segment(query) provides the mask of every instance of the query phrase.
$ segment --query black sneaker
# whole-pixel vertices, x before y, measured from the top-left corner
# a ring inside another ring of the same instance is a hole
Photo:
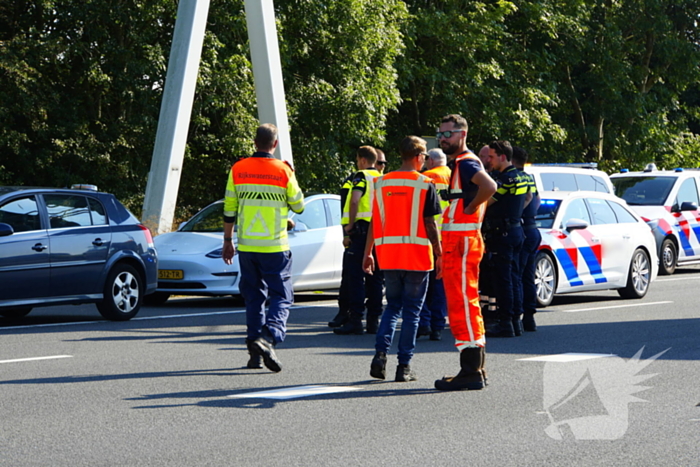
[[[399,364],[397,367],[395,379],[396,382],[406,382],[417,381],[417,376],[415,372],[411,369],[410,365],[406,364]]]
[[[430,340],[433,341],[441,341],[442,337],[442,330],[434,329],[436,330],[432,330],[430,334]]]
[[[370,375],[371,377],[383,380],[386,378],[386,364],[387,360],[386,353],[382,352],[377,352],[374,357],[371,363]]]
[[[418,338],[424,336],[430,336],[431,334],[431,327],[429,326],[419,326],[417,331],[416,338]]]
[[[274,372],[279,372],[283,369],[281,363],[277,357],[275,352],[274,345],[265,339],[261,337],[251,343],[251,348],[255,350],[258,354],[262,356],[264,364],[268,369]]]
[[[519,318],[513,318],[512,322],[515,336],[521,336],[523,333],[523,323],[521,319]]]

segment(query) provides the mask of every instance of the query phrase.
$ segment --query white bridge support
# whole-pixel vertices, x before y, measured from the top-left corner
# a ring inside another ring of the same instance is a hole
[[[210,0],[180,0],[178,9],[154,148],[144,201],[142,221],[155,235],[170,231],[172,227],[195,91]],[[245,6],[260,123],[274,123],[279,129],[279,144],[276,157],[292,162],[292,155],[273,4],[273,0],[245,0]],[[221,178],[222,194],[225,180]]]

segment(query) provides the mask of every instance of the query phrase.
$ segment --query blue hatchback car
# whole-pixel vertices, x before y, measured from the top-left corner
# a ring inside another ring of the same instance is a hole
[[[150,231],[111,194],[98,192],[93,186],[80,186],[87,189],[61,189],[0,186],[0,315],[9,318],[18,318],[27,315],[33,307],[65,304],[96,303],[99,312],[107,319],[119,321],[129,320],[137,314],[143,302],[144,296],[155,291],[157,284],[157,256]]]

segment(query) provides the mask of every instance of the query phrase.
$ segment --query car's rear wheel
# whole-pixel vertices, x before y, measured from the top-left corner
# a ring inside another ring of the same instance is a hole
[[[542,251],[538,253],[535,262],[535,282],[537,294],[536,296],[539,307],[545,307],[551,304],[556,288],[557,281],[555,264],[550,255]]]
[[[659,273],[662,275],[670,275],[674,273],[677,266],[678,255],[678,251],[676,246],[672,240],[667,238],[662,243],[660,254],[660,264]]]
[[[168,300],[171,295],[170,293],[160,292],[156,292],[151,294],[144,297],[144,304],[148,306],[159,306],[164,304]]]
[[[125,321],[130,319],[136,315],[140,309],[143,299],[144,286],[141,277],[133,267],[127,264],[122,263],[115,266],[108,275],[104,290],[104,298],[102,302],[97,303],[97,307],[102,316],[109,320],[120,321]]]
[[[649,287],[651,276],[651,272],[650,261],[647,253],[641,249],[637,249],[634,253],[631,262],[628,274],[627,285],[623,288],[618,290],[619,295],[624,298],[641,298],[645,296]]]
[[[32,311],[32,307],[14,307],[10,308],[0,309],[0,315],[6,318],[13,319],[22,318],[28,314]]]

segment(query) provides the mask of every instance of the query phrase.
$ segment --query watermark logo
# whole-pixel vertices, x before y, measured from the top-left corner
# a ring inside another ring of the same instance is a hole
[[[613,355],[564,363],[556,362],[547,362],[544,368],[543,383],[543,400],[545,410],[550,420],[550,425],[544,430],[551,438],[559,440],[572,437],[577,440],[614,440],[622,438],[628,429],[629,421],[628,404],[632,402],[647,402],[632,395],[650,388],[639,384],[657,375],[655,374],[638,374],[668,350],[667,349],[645,360],[640,359],[644,346],[633,357],[628,360]]]

